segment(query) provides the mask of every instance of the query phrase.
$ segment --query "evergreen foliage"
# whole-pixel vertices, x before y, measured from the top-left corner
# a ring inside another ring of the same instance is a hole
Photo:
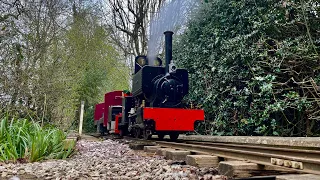
[[[87,108],[84,115],[83,129],[87,134],[87,132],[92,133],[97,132],[97,129],[94,124],[94,106],[91,106]]]
[[[320,134],[320,72],[320,3],[315,0],[305,0],[301,1],[291,0],[256,0],[252,1],[242,0],[211,0],[201,6],[199,14],[191,20],[185,32],[179,37],[174,46],[174,58],[179,65],[188,69],[190,78],[189,84],[190,88],[187,100],[205,109],[206,115],[206,124],[199,128],[199,132],[215,135],[264,135],[287,136],[316,136]]]

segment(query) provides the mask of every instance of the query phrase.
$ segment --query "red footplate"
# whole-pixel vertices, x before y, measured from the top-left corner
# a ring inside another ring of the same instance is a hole
[[[149,108],[147,107],[143,109],[143,117],[145,120],[149,119],[153,119],[155,122],[155,130],[158,131],[194,131],[194,122],[198,120],[199,121],[203,121],[204,119],[204,110],[188,109],[166,108]]]

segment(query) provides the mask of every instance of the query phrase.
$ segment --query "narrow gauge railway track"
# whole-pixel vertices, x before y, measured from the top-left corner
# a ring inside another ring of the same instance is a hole
[[[175,142],[161,141],[154,141],[158,146],[165,147],[169,147],[175,149],[182,149],[190,151],[196,154],[208,154],[213,155],[224,158],[228,158],[241,160],[245,160],[256,163],[262,165],[276,166],[280,168],[303,173],[307,173],[316,174],[320,175],[320,150],[310,149],[295,149],[291,147],[284,147],[264,146],[245,144],[221,143],[208,142],[188,141]]]

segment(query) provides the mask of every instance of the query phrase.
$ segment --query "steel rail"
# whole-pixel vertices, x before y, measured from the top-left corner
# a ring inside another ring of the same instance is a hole
[[[275,147],[269,146],[262,146],[243,144],[220,143],[208,142],[199,142],[191,141],[179,142],[181,143],[176,142],[156,141],[156,145],[164,147],[169,147],[175,149],[182,149],[197,153],[208,154],[214,155],[219,157],[235,159],[240,160],[248,160],[248,161],[263,165],[275,166],[283,169],[292,170],[305,173],[317,174],[320,175],[320,151],[315,150],[301,149],[293,149],[288,147],[284,148]]]
[[[225,148],[231,147],[234,149],[243,150],[241,149],[246,148],[246,150],[257,151],[257,150],[261,152],[282,155],[285,151],[287,156],[293,156],[299,158],[311,158],[315,159],[320,160],[320,152],[319,150],[299,149],[295,149],[287,147],[281,147],[267,146],[263,146],[247,144],[246,145],[240,144],[231,144],[221,143],[207,142],[187,141],[184,143],[192,144],[196,144],[212,146],[219,147],[227,147]]]

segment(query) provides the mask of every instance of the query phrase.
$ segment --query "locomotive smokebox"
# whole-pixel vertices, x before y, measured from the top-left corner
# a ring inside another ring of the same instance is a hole
[[[172,59],[172,40],[173,32],[171,31],[166,31],[165,33],[164,31],[165,37],[165,72],[166,74],[169,73],[169,65]]]

